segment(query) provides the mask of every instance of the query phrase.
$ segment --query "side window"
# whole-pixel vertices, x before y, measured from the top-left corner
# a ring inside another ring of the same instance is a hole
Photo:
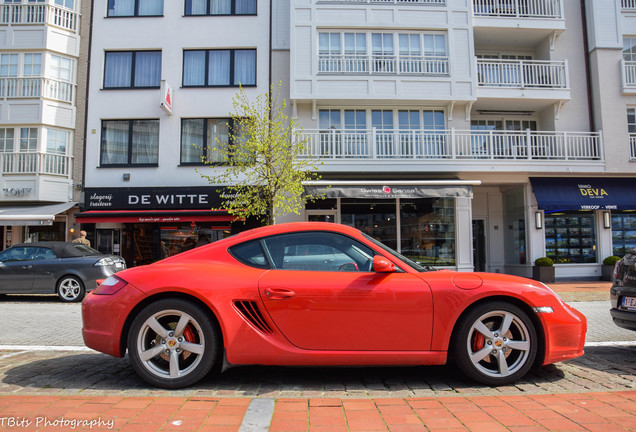
[[[367,272],[372,271],[373,250],[359,242],[347,236],[326,232],[302,232],[269,237],[263,241],[276,269],[310,271],[354,271]]]
[[[46,248],[36,248],[36,252],[34,258],[36,260],[56,259],[57,257],[54,251],[50,249]]]
[[[236,245],[229,249],[230,254],[239,261],[249,266],[260,268],[269,268],[269,267],[259,240],[255,240]]]
[[[24,261],[33,259],[37,248],[33,247],[16,247],[6,250],[0,257],[1,262],[15,261]]]

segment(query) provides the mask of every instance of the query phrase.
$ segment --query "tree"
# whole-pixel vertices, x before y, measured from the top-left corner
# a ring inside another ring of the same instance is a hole
[[[284,113],[287,107],[286,101],[279,98],[281,83],[276,90],[271,86],[269,92],[257,96],[255,100],[250,100],[241,86],[233,99],[232,126],[229,130],[229,145],[225,146],[218,139],[212,150],[216,160],[223,160],[221,165],[205,160],[206,164],[215,168],[215,174],[205,174],[199,171],[200,175],[211,184],[225,185],[221,207],[239,218],[255,217],[268,225],[273,224],[276,217],[292,213],[299,214],[306,202],[318,197],[304,194],[303,182],[320,178],[316,173],[318,160],[303,157],[307,148],[307,139],[300,136],[297,121]]]

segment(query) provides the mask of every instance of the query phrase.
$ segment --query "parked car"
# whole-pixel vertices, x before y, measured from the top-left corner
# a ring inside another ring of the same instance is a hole
[[[180,388],[196,383],[225,360],[231,364],[297,365],[440,365],[451,356],[466,375],[488,385],[504,385],[520,379],[534,365],[545,365],[582,355],[587,323],[583,315],[563,302],[554,292],[540,282],[508,275],[428,270],[356,229],[333,223],[309,222],[260,227],[168,258],[154,264],[128,269],[109,278],[83,300],[83,338],[88,347],[121,358],[127,353],[136,372],[151,385],[167,388]]]
[[[616,263],[613,274],[612,280],[613,282],[610,291],[610,298],[611,308],[610,313],[616,325],[625,329],[636,330],[636,249],[632,249],[620,260]]]
[[[120,256],[105,255],[83,244],[70,243],[57,241],[46,241],[14,245],[0,253],[0,294],[52,294],[56,293],[61,300],[67,302],[77,302],[82,300],[86,292],[97,287],[97,280],[106,278],[121,270],[126,268],[125,261]]]

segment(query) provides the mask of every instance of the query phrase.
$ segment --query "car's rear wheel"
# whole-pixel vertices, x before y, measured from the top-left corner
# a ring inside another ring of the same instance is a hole
[[[460,322],[455,335],[452,349],[456,363],[460,370],[469,377],[481,383],[492,386],[505,385],[516,381],[526,374],[531,367],[536,356],[538,344],[536,330],[531,320],[525,312],[517,306],[508,303],[492,301],[479,305],[466,314]]]
[[[78,302],[82,300],[85,294],[85,290],[83,282],[79,278],[75,276],[68,275],[61,278],[58,282],[56,289],[57,294],[60,299],[65,302]]]
[[[133,367],[140,377],[154,386],[171,389],[187,387],[197,382],[207,375],[218,360],[221,344],[220,330],[208,314],[192,303],[179,299],[163,299],[149,305],[142,310],[133,321],[128,337],[129,356]]]

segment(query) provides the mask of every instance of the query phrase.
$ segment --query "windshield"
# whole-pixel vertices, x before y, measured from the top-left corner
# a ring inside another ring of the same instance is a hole
[[[385,245],[372,237],[362,232],[362,235],[370,241],[379,247],[392,255],[393,255],[414,269],[419,272],[423,272],[435,270],[432,268],[421,264],[408,258],[394,250]]]

